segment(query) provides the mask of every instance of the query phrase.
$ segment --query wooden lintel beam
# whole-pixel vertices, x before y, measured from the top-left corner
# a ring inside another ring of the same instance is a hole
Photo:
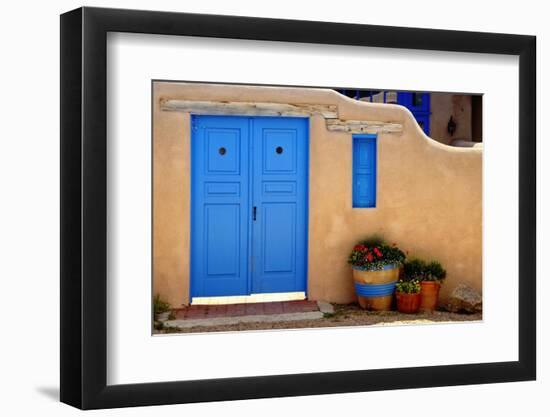
[[[402,133],[403,129],[402,124],[392,122],[370,121],[351,120],[327,119],[326,122],[328,131],[331,131],[353,133],[365,133],[369,134],[384,133]]]
[[[175,111],[188,112],[196,114],[225,115],[278,116],[307,116],[315,114],[321,115],[327,119],[334,119],[338,118],[338,109],[336,105],[304,104],[292,104],[257,102],[234,102],[212,101],[194,101],[167,99],[161,99],[160,106],[163,111]]]
[[[263,102],[240,102],[218,101],[201,101],[166,99],[161,99],[160,106],[163,111],[174,111],[187,112],[195,114],[224,115],[263,116],[310,116],[316,114],[324,116],[328,131],[355,133],[401,133],[403,129],[402,124],[391,122],[352,120],[342,120],[338,118],[338,105],[304,104],[294,104]]]

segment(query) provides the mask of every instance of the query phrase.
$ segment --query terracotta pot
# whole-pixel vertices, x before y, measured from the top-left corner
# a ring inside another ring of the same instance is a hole
[[[438,299],[440,287],[440,283],[435,281],[423,281],[420,283],[421,287],[421,297],[420,310],[430,312],[434,311],[437,307],[438,303]]]
[[[399,265],[387,265],[381,270],[366,270],[353,267],[353,277],[359,304],[362,308],[380,311],[386,311],[391,310],[395,285],[398,279],[400,267]]]
[[[397,306],[398,311],[402,313],[411,314],[417,313],[420,307],[421,297],[420,293],[412,293],[396,292],[396,296]]]

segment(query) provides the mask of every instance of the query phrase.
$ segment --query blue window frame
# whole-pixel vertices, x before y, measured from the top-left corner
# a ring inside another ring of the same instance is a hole
[[[430,116],[431,112],[430,95],[429,93],[415,92],[398,92],[397,97],[397,103],[406,107],[410,110],[420,126],[427,136],[430,134]]]
[[[363,134],[359,135],[353,135],[353,170],[352,203],[354,208],[361,208],[376,207],[377,163],[377,135],[370,135]]]

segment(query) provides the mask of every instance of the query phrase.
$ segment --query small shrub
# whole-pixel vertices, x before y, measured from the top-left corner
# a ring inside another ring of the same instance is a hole
[[[426,274],[429,279],[427,280],[438,281],[443,281],[446,277],[446,271],[439,262],[435,261],[432,261],[426,265]]]
[[[423,280],[424,275],[426,270],[426,263],[422,260],[414,258],[405,262],[403,266],[403,273],[405,280]]]
[[[156,294],[153,301],[154,310],[154,314],[157,315],[168,311],[172,308],[168,302],[161,300],[160,295],[161,294]]]
[[[432,261],[428,263],[420,259],[414,258],[404,263],[403,268],[404,281],[416,280],[421,281],[438,281],[440,282],[444,280],[446,276],[446,271],[438,261]]]
[[[399,280],[396,285],[396,291],[398,292],[410,294],[415,294],[420,292],[421,290],[420,282],[418,280],[414,279],[409,281]]]

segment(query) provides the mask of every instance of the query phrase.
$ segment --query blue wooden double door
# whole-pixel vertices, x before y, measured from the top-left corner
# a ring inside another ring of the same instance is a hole
[[[307,257],[308,124],[308,118],[219,116],[192,116],[191,172],[191,297],[246,295],[257,293],[268,293],[306,291]]]

